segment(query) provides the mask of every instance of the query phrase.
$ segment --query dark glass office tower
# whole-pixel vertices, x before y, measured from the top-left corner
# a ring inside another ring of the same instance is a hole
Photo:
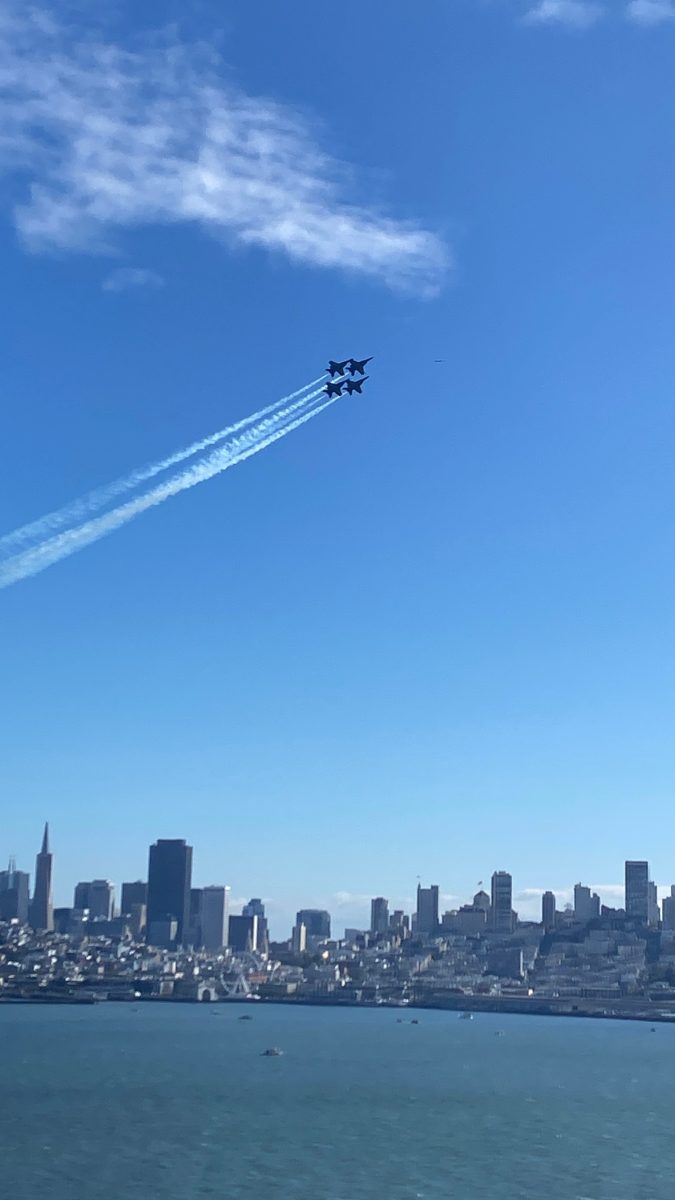
[[[184,944],[189,932],[191,874],[193,849],[182,839],[160,839],[150,847],[148,876],[147,915],[148,941],[152,942],[153,924],[164,926],[172,920],[176,922],[176,942],[180,945]]]
[[[22,926],[28,924],[29,908],[29,877],[28,873],[16,870],[15,860],[10,858],[8,870],[0,872],[0,920],[7,921],[17,919]]]
[[[649,920],[649,869],[648,862],[643,860],[636,861],[630,860],[625,862],[625,908],[627,916],[645,923]]]
[[[128,914],[132,912],[135,905],[147,905],[147,883],[140,881],[122,883],[121,898],[121,914]]]
[[[439,885],[433,885],[428,888],[424,888],[418,883],[417,891],[416,932],[433,935],[437,933],[439,924]]]
[[[331,920],[330,915],[326,910],[307,909],[298,911],[296,915],[296,925],[305,924],[308,938],[315,938],[320,940],[330,939],[331,935]]]

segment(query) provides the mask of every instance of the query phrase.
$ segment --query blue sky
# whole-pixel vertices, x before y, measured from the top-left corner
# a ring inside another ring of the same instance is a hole
[[[585,881],[615,889],[626,857],[648,857],[660,885],[675,879],[673,603],[673,211],[672,207],[675,7],[657,0],[595,5],[566,0],[429,3],[421,10],[399,0],[329,5],[232,2],[192,4],[111,4],[94,25],[89,6],[63,2],[26,14],[0,1],[2,334],[1,530],[9,530],[284,395],[319,374],[328,356],[376,354],[366,399],[346,399],[242,466],[172,500],[53,568],[1,590],[2,729],[0,851],[31,871],[44,819],[52,821],[58,901],[83,877],[135,878],[145,873],[149,841],[183,835],[195,845],[195,882],[229,882],[235,897],[266,896],[279,935],[299,904],[327,904],[339,925],[362,923],[371,894],[408,904],[418,876],[463,899],[495,869],[511,869],[521,912],[535,911],[534,890]]]

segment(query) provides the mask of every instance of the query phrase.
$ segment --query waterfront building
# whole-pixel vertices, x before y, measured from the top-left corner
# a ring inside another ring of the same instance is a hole
[[[49,848],[49,827],[47,822],[44,828],[43,838],[40,852],[36,855],[35,885],[33,897],[30,909],[30,923],[35,931],[53,931],[53,901],[52,896],[53,874],[53,857]]]
[[[550,932],[554,930],[556,925],[556,898],[554,893],[550,891],[545,891],[542,897],[542,922],[545,932]]]
[[[211,885],[202,889],[201,916],[201,945],[204,950],[213,953],[220,953],[227,944],[228,926],[229,887]]]
[[[0,920],[5,921],[17,920],[21,925],[26,925],[28,921],[29,909],[29,876],[27,872],[17,871],[14,858],[10,858],[7,871],[0,872]]]
[[[121,890],[121,914],[131,914],[135,906],[142,905],[147,905],[147,882],[138,881],[123,883]]]
[[[627,917],[646,923],[649,919],[649,871],[648,862],[630,860],[625,862],[625,907]]]
[[[147,908],[148,940],[153,944],[160,945],[154,939],[154,927],[159,923],[176,922],[176,940],[179,945],[184,945],[189,931],[190,897],[192,866],[192,848],[182,839],[159,839],[150,847],[149,854]]]
[[[415,930],[417,934],[436,935],[439,925],[439,885],[433,885],[428,888],[424,888],[418,883]]]
[[[323,940],[328,940],[331,936],[331,920],[330,915],[326,910],[310,909],[299,910],[296,916],[296,925],[305,924],[308,939]]]
[[[370,929],[373,934],[382,934],[387,932],[389,927],[389,919],[388,900],[383,897],[377,897],[371,900],[371,918]]]
[[[492,927],[495,932],[504,933],[511,933],[513,928],[512,876],[506,871],[497,871],[492,874],[491,887],[491,899]]]

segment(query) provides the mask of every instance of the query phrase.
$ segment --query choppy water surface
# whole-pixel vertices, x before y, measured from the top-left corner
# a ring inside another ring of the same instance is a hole
[[[145,1005],[74,1008],[7,1007],[0,1009],[0,1049],[3,1077],[0,1105],[0,1157],[3,1194],[15,1200],[164,1200],[223,1197],[233,1200],[497,1200],[671,1200],[675,1192],[675,1029],[641,1024],[488,1016],[461,1022],[456,1014],[242,1006]],[[263,1058],[262,1049],[281,1046],[284,1057]],[[253,1014],[253,1021],[238,1020],[243,1011]]]

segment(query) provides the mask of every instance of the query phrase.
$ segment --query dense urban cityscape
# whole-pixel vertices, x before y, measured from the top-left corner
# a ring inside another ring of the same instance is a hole
[[[102,878],[77,883],[71,908],[53,907],[54,860],[46,825],[31,890],[29,873],[17,869],[13,859],[0,875],[0,1002],[95,1002],[99,1000],[272,1000],[289,1002],[439,1007],[675,1020],[675,885],[660,906],[647,861],[625,862],[625,907],[608,908],[588,886],[576,884],[573,904],[559,910],[554,892],[543,892],[540,922],[521,920],[513,909],[512,876],[502,869],[492,873],[490,892],[479,890],[468,904],[440,913],[438,886],[418,886],[415,912],[391,911],[386,897],[373,897],[369,929],[346,929],[343,938],[334,938],[328,910],[301,908],[287,941],[271,941],[263,900],[253,897],[239,913],[230,913],[228,886],[192,887],[192,847],[180,839],[160,839],[149,848],[148,879],[122,883],[118,904],[114,884]]]

